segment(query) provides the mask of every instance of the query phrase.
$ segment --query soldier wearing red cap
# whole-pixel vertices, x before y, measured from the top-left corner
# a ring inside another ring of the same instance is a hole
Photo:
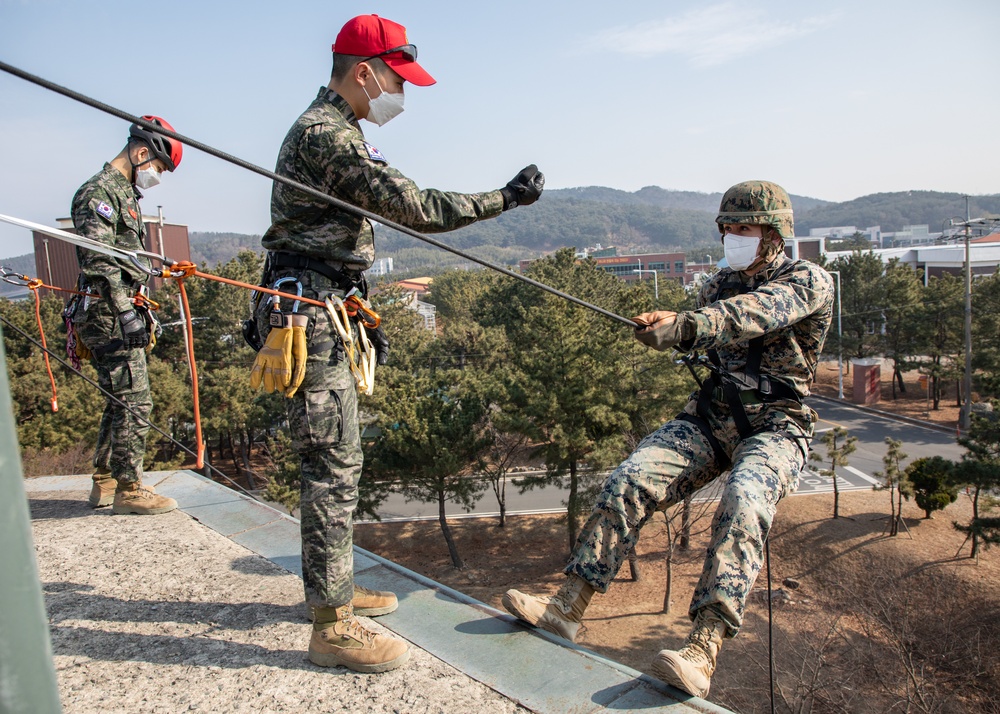
[[[375,15],[359,15],[345,24],[334,41],[332,78],[287,133],[277,160],[275,172],[412,229],[430,233],[450,231],[539,199],[545,177],[531,164],[501,189],[471,194],[422,189],[396,169],[362,133],[360,119],[383,125],[403,111],[405,83],[426,87],[436,82],[417,62],[417,50],[402,25]],[[397,668],[409,658],[406,642],[368,630],[356,616],[386,614],[398,607],[395,594],[365,590],[353,583],[352,527],[362,463],[356,384],[346,363],[340,337],[325,310],[300,305],[297,313],[308,316],[308,354],[303,382],[288,394],[287,410],[294,447],[301,458],[301,504],[302,566],[306,599],[314,615],[308,658],[322,666],[345,666],[356,671],[379,672]],[[343,296],[354,288],[366,294],[365,271],[375,259],[372,223],[280,182],[272,189],[271,224],[261,241],[269,252],[265,280],[270,285],[286,277],[300,282],[304,296],[323,301],[329,295]],[[381,365],[388,359],[388,343],[380,329],[370,332]],[[268,337],[270,306],[263,302],[255,317],[261,339]]]
[[[93,488],[88,501],[95,507],[113,505],[114,513],[160,514],[177,508],[174,499],[163,497],[142,485],[142,469],[148,423],[137,415],[148,418],[152,408],[145,355],[155,342],[158,325],[149,311],[132,303],[135,295],[147,282],[149,275],[129,262],[77,247],[81,291],[100,295],[99,299],[86,297],[72,301],[67,311],[73,315],[73,330],[80,344],[79,354],[90,353],[101,386],[130,408],[126,409],[109,398],[102,416],[94,459]],[[145,250],[144,226],[138,201],[142,196],[140,190],[158,185],[162,173],[175,170],[181,161],[183,151],[181,143],[138,123],[131,125],[128,142],[119,154],[75,193],[72,205],[72,217],[77,234],[129,251]],[[141,118],[153,126],[173,131],[173,127],[159,116],[147,115]]]

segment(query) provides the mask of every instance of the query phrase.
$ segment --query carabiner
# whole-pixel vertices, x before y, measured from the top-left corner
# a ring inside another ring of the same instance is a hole
[[[296,288],[296,296],[302,297],[303,287],[300,281],[294,277],[290,276],[286,276],[278,279],[272,285],[272,289],[279,290],[281,285],[291,282],[295,284]],[[291,311],[296,314],[300,303],[299,300],[295,300]],[[276,296],[271,296],[271,301],[280,300],[280,297]]]
[[[373,310],[369,302],[363,298],[357,288],[352,288],[347,294],[343,301],[349,315],[358,319],[365,328],[370,329],[376,329],[379,327],[381,320],[380,316]]]

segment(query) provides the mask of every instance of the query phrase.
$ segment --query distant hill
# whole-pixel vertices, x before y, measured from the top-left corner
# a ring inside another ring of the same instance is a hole
[[[641,251],[683,251],[696,256],[718,247],[718,232],[714,220],[722,194],[669,190],[651,185],[632,192],[597,186],[547,190],[541,202],[453,232],[437,235],[436,239],[490,262],[508,265],[563,247],[616,246],[623,253]],[[883,231],[897,231],[908,225],[928,224],[931,231],[939,231],[950,217],[965,217],[965,199],[962,194],[925,191],[874,194],[839,203],[793,195],[797,234],[807,235],[810,228],[853,225],[861,229],[879,224]],[[394,259],[394,275],[402,277],[454,267],[471,267],[468,261],[383,226],[376,226],[376,249],[378,257]],[[197,263],[212,266],[230,260],[240,249],[261,250],[259,235],[194,231],[190,235],[192,257]],[[1000,214],[1000,195],[974,196],[970,201],[971,215]],[[32,255],[2,261],[14,267],[13,261],[23,261],[17,269],[30,274],[34,271]],[[6,291],[0,283],[0,295]]]
[[[260,242],[261,235],[250,235],[234,233],[206,232],[199,232],[193,231],[188,234],[192,261],[199,265],[204,263],[210,266],[226,262],[232,258],[242,249],[249,249],[255,251],[263,251]]]
[[[35,270],[35,262],[33,253],[23,255],[0,260],[0,265],[21,274],[27,275],[31,277],[37,277]],[[26,293],[26,289],[21,287],[12,285],[6,282],[0,281],[0,297],[9,297],[17,295],[22,295]]]
[[[842,203],[828,203],[802,211],[796,210],[796,230],[798,235],[807,235],[810,228],[853,225],[861,229],[878,225],[884,231],[900,231],[906,226],[926,224],[931,232],[940,232],[950,218],[966,219],[966,206],[964,194],[927,191],[909,191],[903,192],[872,194]],[[1000,215],[1000,194],[980,196],[971,196],[969,203],[969,212],[973,218],[989,214]]]

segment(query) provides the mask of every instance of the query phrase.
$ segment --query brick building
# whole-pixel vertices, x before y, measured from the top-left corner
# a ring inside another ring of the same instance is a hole
[[[76,246],[33,230],[35,265],[37,277],[51,285],[67,288],[75,287],[79,271],[79,263],[77,259]],[[166,223],[161,216],[142,215],[146,233],[145,250],[164,256],[176,261],[190,261],[190,251],[187,225]],[[71,218],[61,218],[57,220],[58,229],[71,233],[76,233]],[[154,293],[164,282],[162,278],[151,278],[148,285]],[[69,298],[67,293],[59,293],[64,297]],[[154,261],[154,267],[162,267]],[[49,291],[42,290],[42,296]]]

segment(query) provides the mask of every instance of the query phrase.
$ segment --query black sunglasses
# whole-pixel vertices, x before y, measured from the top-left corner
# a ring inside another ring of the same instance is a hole
[[[375,55],[366,58],[361,61],[366,61],[377,58],[396,53],[401,53],[403,58],[410,62],[415,62],[417,58],[417,47],[413,44],[407,44],[401,46],[395,47]]]

